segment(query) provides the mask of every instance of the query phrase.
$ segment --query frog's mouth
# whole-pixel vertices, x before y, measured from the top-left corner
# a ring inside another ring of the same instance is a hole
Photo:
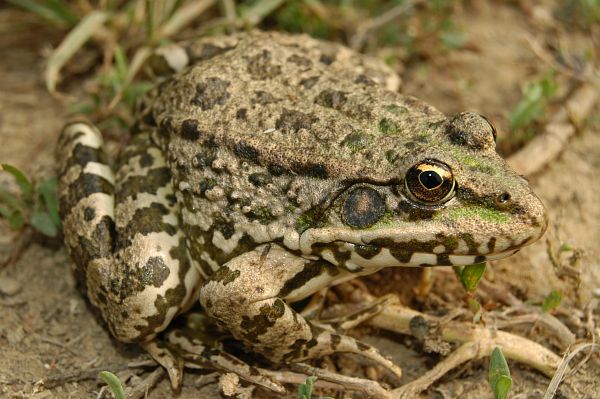
[[[516,253],[521,248],[537,240],[545,229],[529,230],[525,235],[495,235],[478,237],[468,233],[436,231],[429,230],[425,232],[415,229],[411,231],[410,227],[401,229],[395,228],[360,231],[336,227],[307,230],[300,238],[300,250],[305,254],[319,257],[346,269],[359,272],[393,266],[421,266],[466,265],[504,258]]]

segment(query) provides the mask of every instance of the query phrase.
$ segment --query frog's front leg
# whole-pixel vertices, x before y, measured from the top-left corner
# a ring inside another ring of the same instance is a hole
[[[348,278],[349,274],[322,260],[309,260],[298,256],[277,245],[267,244],[234,258],[220,268],[200,289],[200,300],[207,313],[221,322],[229,329],[234,337],[242,341],[249,347],[275,362],[297,362],[337,352],[348,352],[360,354],[381,364],[400,378],[401,369],[383,356],[373,347],[362,343],[349,336],[340,334],[311,322],[293,310],[286,302],[301,299],[333,282]]]
[[[66,126],[58,144],[57,157],[60,169],[60,206],[66,245],[76,265],[75,271],[92,304],[98,308],[113,335],[122,342],[140,342],[169,372],[173,384],[177,385],[181,379],[181,367],[168,352],[167,348],[160,348],[150,343],[157,334],[165,329],[174,317],[195,300],[199,277],[188,256],[185,239],[178,226],[176,202],[171,184],[171,175],[160,150],[152,144],[148,134],[142,133],[135,136],[132,144],[125,149],[115,178],[102,153],[102,136],[94,127],[85,123],[75,123]]]

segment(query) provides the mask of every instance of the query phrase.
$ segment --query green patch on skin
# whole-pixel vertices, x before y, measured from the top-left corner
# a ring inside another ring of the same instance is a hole
[[[345,137],[341,144],[349,148],[352,154],[354,154],[359,151],[367,147],[373,140],[373,136],[360,132],[355,132],[350,134]]]
[[[258,220],[261,224],[266,225],[275,220],[276,219],[273,215],[270,208],[266,207],[261,207],[250,213],[249,218],[253,220]]]
[[[395,115],[399,115],[404,114],[408,112],[408,110],[407,108],[403,106],[399,106],[394,104],[392,104],[384,107],[385,110]]]
[[[373,225],[363,230],[374,230],[386,228],[400,227],[402,225],[408,224],[403,221],[395,220],[393,212],[385,212],[381,218]]]
[[[480,206],[465,206],[467,207],[462,207],[451,209],[444,213],[436,215],[434,219],[438,220],[444,218],[449,218],[450,220],[454,220],[474,218],[478,218],[491,223],[502,224],[507,223],[511,220],[511,216],[504,212]]]
[[[240,270],[233,271],[226,266],[222,266],[213,274],[211,279],[216,282],[221,282],[225,286],[232,282],[240,276]]]
[[[399,158],[399,154],[395,151],[393,150],[389,150],[385,152],[386,161],[387,160],[390,164],[394,164],[397,160]]]
[[[317,210],[312,209],[301,215],[296,219],[295,228],[298,233],[301,234],[308,229],[312,227],[319,227],[323,224],[319,219],[320,215]]]
[[[379,131],[383,134],[392,136],[399,135],[403,132],[402,131],[398,125],[393,121],[389,119],[385,118],[382,118],[379,122],[378,127]]]

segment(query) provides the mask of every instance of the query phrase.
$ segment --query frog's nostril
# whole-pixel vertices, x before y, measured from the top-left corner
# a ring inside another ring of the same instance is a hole
[[[498,207],[505,207],[509,203],[511,199],[511,195],[507,192],[503,192],[503,193],[497,196],[495,201]]]

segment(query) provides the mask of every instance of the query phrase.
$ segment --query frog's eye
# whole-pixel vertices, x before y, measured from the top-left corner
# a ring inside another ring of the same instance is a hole
[[[382,217],[385,212],[385,202],[381,195],[374,189],[367,187],[359,187],[350,192],[342,206],[342,216],[345,223],[350,226],[356,228],[365,228],[374,224]]]
[[[434,160],[424,160],[411,167],[406,175],[405,182],[406,188],[411,195],[419,202],[430,204],[437,204],[445,202],[452,198],[454,194],[455,182],[451,169],[444,163]]]

